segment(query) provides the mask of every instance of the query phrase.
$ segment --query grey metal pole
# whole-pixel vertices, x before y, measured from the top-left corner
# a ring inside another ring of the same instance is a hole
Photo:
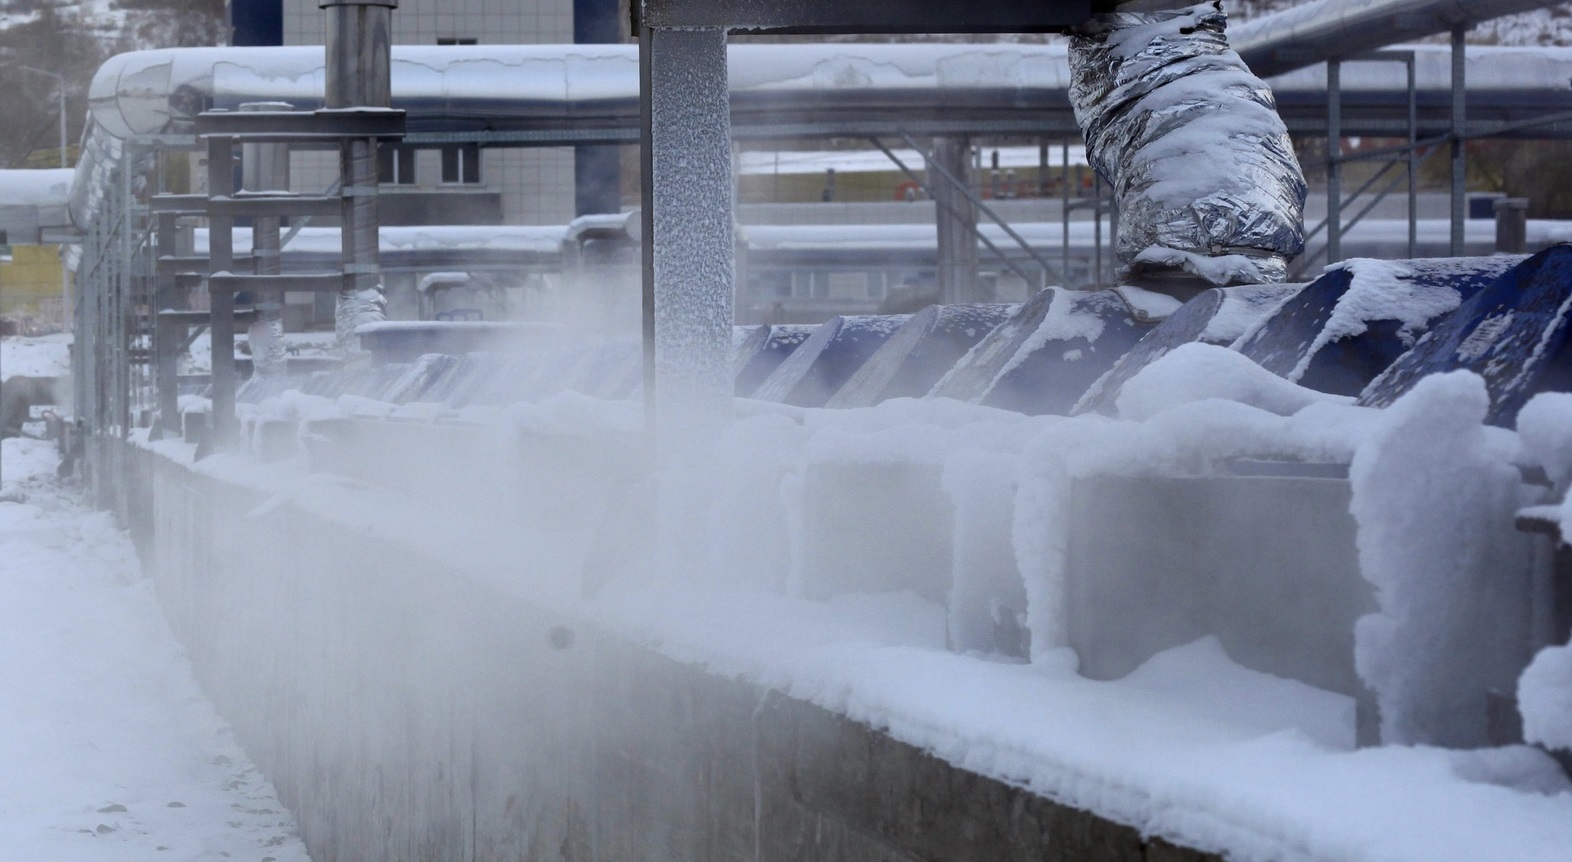
[[[654,30],[641,26],[639,34],[639,60],[641,107],[640,151],[641,206],[640,210],[641,294],[641,327],[643,374],[643,391],[646,429],[652,436],[657,426],[656,325],[656,286],[654,246],[652,240],[654,233],[653,122],[652,113],[652,56],[654,49]]]
[[[279,291],[259,291],[255,297],[257,315],[251,326],[249,334],[255,373],[262,376],[283,374],[287,367],[283,319],[284,294]],[[242,185],[247,192],[288,192],[290,185],[290,156],[288,143],[242,143]],[[253,219],[252,248],[255,275],[277,275],[281,273],[281,218],[277,216],[260,216]],[[293,105],[281,102],[242,103],[241,112],[280,112],[293,110]]]
[[[1341,139],[1342,135],[1341,116],[1341,61],[1333,59],[1327,63],[1328,110],[1327,157],[1327,204],[1328,208],[1327,223],[1328,236],[1327,247],[1327,264],[1335,264],[1341,260],[1342,220],[1342,199],[1341,176],[1342,158]]]
[[[723,27],[645,28],[641,38],[644,159],[646,167],[644,187],[646,333],[653,336],[653,366],[645,378],[654,382],[655,445],[660,459],[697,452],[730,420],[732,400],[731,347],[734,314],[735,236],[726,32]]]
[[[977,208],[966,192],[971,182],[972,151],[969,138],[934,138],[930,160],[929,186],[934,194],[937,241],[937,268],[941,301],[948,304],[979,302],[977,235]]]
[[[383,316],[378,298],[380,279],[377,204],[376,140],[368,138],[346,139],[340,147],[342,243],[344,290],[339,293],[335,323],[337,346],[346,349],[358,324],[376,321]],[[363,107],[384,108],[391,107],[391,15],[399,0],[317,0],[327,14],[326,63],[326,108],[335,109]]]
[[[1413,51],[1408,51],[1406,59],[1408,94],[1408,213],[1408,255],[1410,259],[1417,257],[1418,239],[1418,179],[1417,172],[1419,168],[1418,149],[1417,57]]]
[[[1071,234],[1070,216],[1071,198],[1070,143],[1066,138],[1062,144],[1063,169],[1061,190],[1062,194],[1061,209],[1063,236],[1061,274],[1059,287],[1068,289],[1070,280]]]
[[[1452,30],[1452,104],[1451,231],[1450,254],[1456,258],[1465,253],[1466,237],[1466,148],[1464,139],[1467,107],[1466,98],[1466,28],[1459,27]]]
[[[226,448],[235,441],[238,431],[235,404],[238,380],[234,357],[235,294],[228,291],[210,291],[211,407],[209,431],[214,449]],[[213,136],[208,138],[208,195],[212,198],[233,196],[233,138]],[[231,273],[233,268],[233,218],[210,216],[209,242],[210,274]]]
[[[67,115],[65,85],[64,76],[57,76],[57,88],[59,112],[59,159],[61,168],[68,168]]]

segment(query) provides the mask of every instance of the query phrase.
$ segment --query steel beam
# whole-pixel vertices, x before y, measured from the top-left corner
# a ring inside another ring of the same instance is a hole
[[[1061,33],[1088,20],[1094,11],[1091,0],[972,0],[963,4],[947,0],[790,0],[643,0],[640,27],[656,29],[720,28],[734,32],[820,34],[919,33]]]

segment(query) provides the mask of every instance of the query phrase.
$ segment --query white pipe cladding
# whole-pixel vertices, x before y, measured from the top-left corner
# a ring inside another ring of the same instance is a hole
[[[1306,184],[1270,88],[1248,69],[1226,42],[1226,17],[1219,2],[1209,2],[1170,12],[1099,14],[1071,40],[1071,99],[1094,166],[1113,186],[1120,213],[1117,253],[1129,272],[1184,270],[1219,285],[1283,281],[1290,261],[1303,251]]]

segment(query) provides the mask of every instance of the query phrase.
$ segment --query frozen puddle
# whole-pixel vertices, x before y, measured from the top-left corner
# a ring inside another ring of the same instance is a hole
[[[2,442],[4,489],[24,502],[0,502],[0,842],[5,858],[23,860],[247,860],[251,862],[308,862],[309,856],[269,782],[256,772],[196,683],[186,657],[167,626],[130,543],[107,514],[95,513],[71,498],[53,479],[56,457],[51,444],[11,438]]]

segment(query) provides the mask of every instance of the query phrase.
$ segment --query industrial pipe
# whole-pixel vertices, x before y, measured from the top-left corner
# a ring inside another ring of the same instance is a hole
[[[1228,46],[1221,2],[1209,2],[1167,12],[1116,12],[1097,15],[1071,38],[1071,99],[1094,168],[1113,186],[1120,218],[1117,242],[1118,256],[1129,275],[1191,276],[1216,285],[1284,281],[1288,263],[1304,250],[1303,209],[1308,189],[1271,91]]]
[[[380,278],[377,205],[377,140],[369,138],[347,139],[341,147],[343,249],[345,288],[338,296],[335,317],[336,343],[341,350],[349,347],[359,326],[385,320],[385,307]],[[391,108],[391,14],[399,0],[318,0],[327,15],[326,62],[326,105],[327,109]]]

